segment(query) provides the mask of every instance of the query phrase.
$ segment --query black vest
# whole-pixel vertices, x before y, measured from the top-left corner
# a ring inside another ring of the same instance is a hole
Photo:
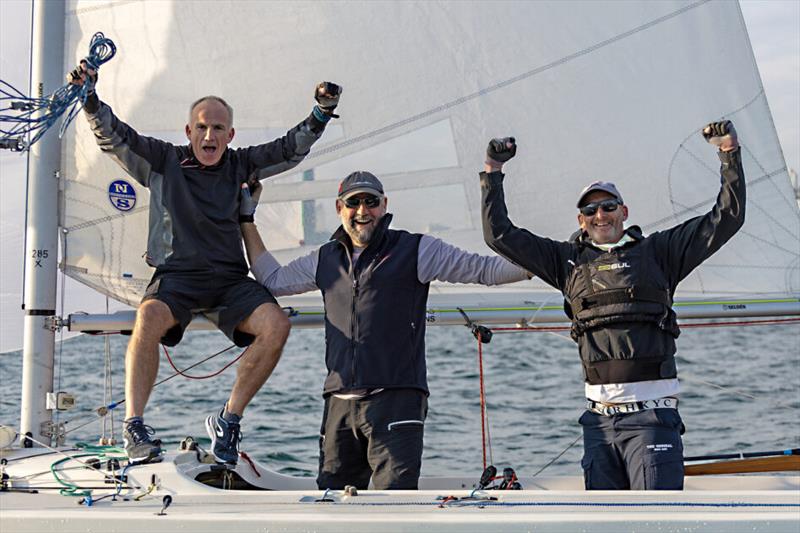
[[[328,371],[324,386],[324,394],[344,390],[383,388],[415,388],[428,392],[424,344],[426,307],[429,284],[419,283],[417,267],[420,235],[387,229],[392,217],[388,214],[381,219],[370,243],[360,255],[356,264],[351,266],[351,241],[342,227],[338,229],[331,241],[320,247],[316,283],[323,295],[325,310],[326,364]]]
[[[679,330],[672,306],[672,296],[668,280],[655,257],[652,248],[633,227],[629,232],[636,240],[607,253],[580,242],[576,261],[565,286],[565,310],[572,320],[571,336],[580,344],[588,331],[606,327],[649,322],[656,327],[645,330],[651,334],[679,337]],[[591,384],[619,383],[672,378],[677,376],[673,353],[644,353],[635,349],[631,358],[617,358],[612,354],[590,360],[583,356],[589,350],[581,350],[582,360],[586,381]],[[622,328],[623,335],[641,335],[641,329],[635,334]],[[630,338],[629,343],[638,343],[638,338]]]

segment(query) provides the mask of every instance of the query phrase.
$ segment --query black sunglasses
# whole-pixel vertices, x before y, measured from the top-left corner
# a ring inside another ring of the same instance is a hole
[[[620,203],[618,199],[609,199],[602,201],[589,203],[579,208],[580,212],[585,216],[592,216],[597,213],[598,209],[602,209],[603,211],[608,213],[616,211]]]
[[[358,208],[362,202],[367,208],[372,209],[377,207],[380,205],[381,199],[379,196],[369,195],[364,197],[350,197],[342,201],[347,208],[353,209]]]

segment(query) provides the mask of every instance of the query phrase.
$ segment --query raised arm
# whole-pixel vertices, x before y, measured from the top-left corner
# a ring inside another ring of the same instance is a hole
[[[340,86],[330,82],[321,82],[315,89],[315,99],[317,103],[308,117],[289,131],[283,136],[268,143],[247,148],[248,164],[248,174],[255,174],[258,179],[264,179],[292,168],[299,164],[309,152],[311,147],[321,136],[327,123],[333,118],[339,118],[334,112],[337,106],[342,90]]]
[[[264,244],[254,220],[254,215],[261,189],[259,182],[255,182],[252,186],[255,192],[251,193],[248,184],[243,184],[240,205],[240,226],[251,270],[257,281],[264,285],[275,297],[303,293],[317,289],[315,278],[318,260],[318,250],[297,259],[282,267],[275,258],[269,253]]]
[[[555,241],[535,235],[528,231],[517,227],[509,219],[504,196],[502,166],[516,154],[516,144],[513,137],[502,139],[495,139],[490,142],[484,172],[480,173],[482,196],[482,221],[485,242],[491,249],[559,290],[563,288],[569,267],[568,261],[571,257],[572,246],[568,243]]]
[[[91,90],[84,107],[84,111],[97,143],[101,150],[106,153],[132,177],[143,185],[148,186],[151,172],[162,173],[166,157],[171,147],[168,143],[154,138],[140,135],[131,127],[117,118],[110,107],[100,100],[95,90]],[[88,68],[83,60],[80,65],[66,76],[69,82],[78,85],[89,83],[96,87],[97,79],[97,72]]]
[[[737,134],[730,120],[710,124],[704,128],[703,135],[709,143],[719,148],[718,156],[721,162],[720,172],[721,186],[715,203],[709,212],[702,216],[695,217],[669,230],[652,235],[661,251],[661,255],[667,258],[668,270],[674,286],[699,265],[722,247],[744,224],[745,216],[746,186]]]

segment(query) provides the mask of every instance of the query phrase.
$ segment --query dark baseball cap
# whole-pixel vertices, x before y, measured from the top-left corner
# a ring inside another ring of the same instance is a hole
[[[382,185],[378,178],[369,172],[363,171],[355,171],[343,179],[339,186],[338,195],[338,199],[345,199],[356,194],[363,193],[367,193],[379,196],[384,196],[384,191]]]
[[[614,184],[610,182],[599,181],[595,181],[586,186],[580,193],[576,207],[580,208],[585,197],[590,193],[596,191],[603,191],[612,195],[622,204],[624,203],[621,195]]]

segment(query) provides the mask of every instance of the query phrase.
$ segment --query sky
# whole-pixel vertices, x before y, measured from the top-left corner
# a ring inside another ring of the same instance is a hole
[[[800,67],[800,0],[744,0],[740,2],[754,52],[787,165],[791,169],[800,170]],[[0,155],[0,206],[4,226],[0,226],[0,295],[4,299],[0,304],[0,321],[7,322],[10,314],[19,315],[18,293],[22,278],[22,243],[20,237],[13,237],[7,222],[10,214],[22,224],[24,209],[25,157],[3,151]],[[0,0],[0,78],[26,92],[28,85],[31,4],[29,0]]]

